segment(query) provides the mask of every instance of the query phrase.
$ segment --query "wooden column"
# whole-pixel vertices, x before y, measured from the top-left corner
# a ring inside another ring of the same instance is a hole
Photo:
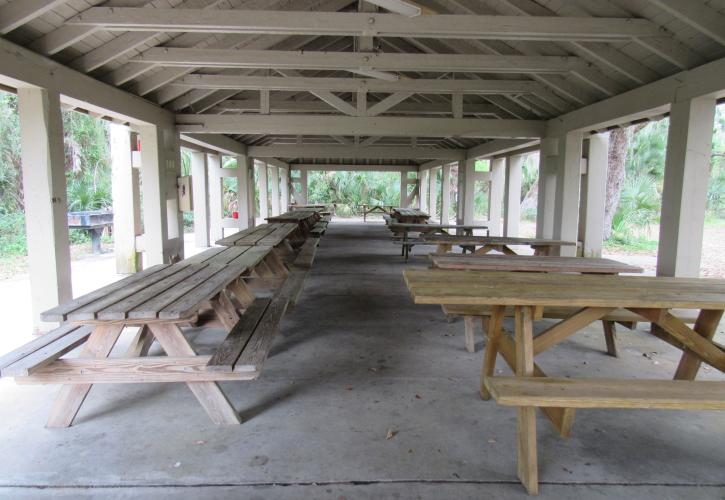
[[[559,139],[555,137],[549,137],[543,139],[541,143],[539,167],[536,233],[536,238],[553,238],[554,232],[554,227],[557,169],[556,160],[559,153]]]
[[[133,168],[131,132],[127,126],[113,123],[110,126],[110,147],[112,170],[113,221],[114,251],[116,263],[116,272],[120,274],[130,274],[141,270],[141,255],[136,249],[136,236],[141,234],[140,220],[136,216],[140,212],[139,179],[138,169]]]
[[[224,237],[223,230],[223,219],[224,215],[223,198],[223,184],[221,158],[220,154],[209,154],[207,157],[209,205],[209,230],[210,244]]]
[[[193,207],[194,221],[195,243],[196,247],[208,247],[210,243],[210,238],[209,227],[210,221],[208,189],[208,172],[207,157],[206,153],[202,152],[192,151],[191,156],[192,189],[193,197]]]
[[[236,223],[239,230],[247,229],[249,226],[249,181],[248,183],[249,174],[246,156],[236,156],[237,166],[236,172],[237,186],[237,206],[238,218]]]
[[[451,164],[444,164],[442,167],[441,198],[441,224],[448,224],[449,220],[450,204],[450,180]]]
[[[463,213],[463,223],[469,225],[474,224],[475,206],[475,168],[476,158],[465,159],[464,166],[464,182]]]
[[[246,166],[247,206],[248,215],[247,220],[247,227],[254,227],[256,224],[256,207],[255,192],[254,169],[255,162],[254,158],[247,156],[246,159]]]
[[[716,102],[715,97],[701,97],[693,99],[676,102],[671,105],[663,190],[658,253],[657,272],[658,276],[699,277],[707,191],[710,174],[709,170],[712,151],[712,133]]]
[[[501,225],[502,213],[502,206],[504,197],[505,183],[505,178],[506,158],[498,158],[491,161],[490,174],[489,205],[489,234],[492,236],[500,236],[502,233]]]
[[[289,178],[289,168],[279,168],[280,192],[280,208],[282,212],[286,212],[289,208],[290,201]]]
[[[407,188],[407,172],[401,170],[400,175],[400,207],[406,208],[407,206],[406,202]]]
[[[255,163],[258,170],[258,174],[259,206],[259,217],[262,219],[269,217],[268,194],[268,174],[267,163],[260,161],[256,161]]]
[[[581,179],[582,133],[576,132],[571,132],[564,135],[560,140],[559,153],[555,162],[557,171],[554,224],[554,238],[569,241],[577,241],[578,232],[579,203]],[[559,255],[572,256],[576,254],[576,247],[570,246],[559,248]]]
[[[422,171],[419,171],[419,207],[421,211],[427,212],[429,211],[428,206],[429,199],[428,194],[429,182],[428,177],[430,170],[426,170]]]
[[[169,236],[168,225],[169,217],[166,186],[167,182],[166,161],[164,149],[164,132],[154,125],[145,125],[139,127],[141,142],[141,167],[143,202],[144,250],[144,267],[148,267],[166,262],[165,249]],[[174,196],[176,196],[176,190],[174,186]]]
[[[300,194],[299,192],[300,199],[298,203],[303,205],[307,204],[308,200],[308,178],[306,169],[301,169],[300,172],[299,183],[300,181]]]
[[[67,201],[63,131],[59,94],[55,91],[33,88],[19,88],[18,93],[18,106],[21,138],[22,164],[29,274],[34,325],[36,329],[48,329],[51,325],[40,322],[39,313],[72,298],[71,268],[67,219]]]
[[[280,196],[279,183],[280,185],[279,176],[279,170],[277,166],[269,165],[268,168],[269,176],[268,181],[270,185],[271,189],[271,211],[273,216],[280,215]]]
[[[593,134],[589,137],[586,167],[586,172],[582,180],[581,208],[580,213],[579,234],[583,243],[582,256],[599,258],[602,254],[603,238],[603,222],[605,209],[608,163],[609,133]]]
[[[432,219],[436,217],[437,201],[437,191],[436,187],[437,167],[428,170],[429,174],[428,199],[428,208],[429,214]]]
[[[521,198],[522,168],[524,159],[524,155],[514,155],[506,158],[506,171],[504,199],[504,226],[503,235],[510,237],[517,237],[519,233]]]

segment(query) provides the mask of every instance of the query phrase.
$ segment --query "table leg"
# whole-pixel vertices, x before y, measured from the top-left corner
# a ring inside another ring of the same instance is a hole
[[[693,328],[693,330],[706,339],[712,340],[716,332],[723,314],[723,310],[702,310],[699,315]],[[697,355],[688,350],[685,350],[680,360],[675,374],[674,379],[679,380],[694,380],[701,365],[701,360]]]
[[[518,437],[518,476],[529,493],[533,495],[538,494],[538,478],[535,407],[519,407],[517,411]],[[515,310],[516,375],[516,376],[529,377],[534,375],[533,322],[533,312],[530,306],[517,306]]]
[[[615,323],[612,321],[602,320],[603,330],[604,328],[605,339],[607,354],[614,357],[618,357],[616,342],[616,332]]]
[[[216,382],[185,382],[215,424],[240,424],[242,420]],[[152,332],[168,356],[195,356],[195,352],[177,325],[168,323],[156,323],[150,325]]]
[[[499,341],[502,334],[502,331],[505,308],[500,306],[493,306],[490,318],[487,325],[483,324],[485,319],[482,316],[482,325],[487,334],[488,338],[485,348],[480,381],[480,397],[484,400],[490,399],[490,394],[484,383],[485,378],[494,375],[495,365],[499,349]]]
[[[46,426],[51,428],[66,427],[71,425],[93,384],[75,384],[73,385],[63,385],[54,403]],[[99,324],[90,335],[81,352],[79,357],[86,358],[106,358],[110,353],[118,339],[123,329],[123,324]]]
[[[474,251],[474,254],[481,255],[486,254],[492,250],[493,248],[489,245],[483,245],[482,247],[477,250]]]
[[[142,357],[146,356],[154,340],[153,336],[147,326],[148,325],[143,325],[139,330],[126,351],[125,357]]]

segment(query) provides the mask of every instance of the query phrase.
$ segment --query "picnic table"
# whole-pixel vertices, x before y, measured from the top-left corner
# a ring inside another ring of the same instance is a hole
[[[543,256],[550,255],[553,249],[565,246],[577,246],[576,242],[547,239],[513,237],[473,236],[441,235],[431,235],[429,236],[424,236],[423,241],[428,244],[435,244],[438,246],[436,253],[442,253],[449,252],[454,245],[463,247],[463,249],[475,249],[475,247],[481,247],[474,252],[477,254],[485,254],[493,250],[495,250],[507,255],[519,255],[509,246],[522,245],[530,246],[534,251],[534,256]]]
[[[449,234],[450,230],[462,231],[463,235],[472,236],[475,229],[483,229],[488,231],[488,226],[482,225],[463,225],[441,224],[415,223],[401,223],[396,221],[389,222],[388,227],[396,236],[402,234],[402,254],[407,262],[409,255],[410,249],[419,240],[413,241],[409,239],[409,232],[418,233],[427,235],[432,234]]]
[[[363,218],[366,223],[366,218],[369,214],[377,212],[381,213],[384,215],[389,215],[394,208],[394,206],[390,205],[374,205],[363,204],[360,205]]]
[[[320,214],[314,210],[297,210],[293,211],[289,211],[283,214],[266,218],[267,222],[272,224],[287,223],[292,223],[297,224],[300,231],[304,238],[307,238],[311,230],[320,218]]]
[[[609,259],[593,258],[544,256],[476,255],[448,254],[429,254],[433,267],[444,269],[525,272],[604,274],[637,273],[643,272],[642,268]],[[488,319],[491,315],[491,308],[487,306],[457,305],[444,305],[443,310],[446,315],[464,316],[465,347],[470,352],[475,352],[474,318],[479,317],[485,335]],[[627,311],[618,310],[601,318],[607,351],[610,356],[617,357],[615,321],[632,329],[636,328],[637,316]],[[570,307],[546,309],[540,308],[535,311],[537,318],[547,318],[560,319],[569,315],[573,312]],[[513,316],[513,308],[505,310],[506,316]]]
[[[281,256],[285,256],[291,254],[293,250],[291,242],[302,238],[299,232],[299,225],[294,223],[278,223],[276,224],[264,224],[239,231],[231,235],[216,241],[216,245],[231,246],[270,246],[274,248],[273,252]]]
[[[391,212],[391,216],[396,219],[398,223],[426,223],[429,218],[430,220],[430,215],[417,208],[392,208]]]
[[[240,418],[218,385],[218,381],[251,380],[257,377],[268,351],[274,332],[288,302],[259,301],[243,280],[249,276],[283,276],[288,271],[271,257],[272,246],[215,247],[178,263],[154,266],[44,312],[41,316],[44,321],[65,322],[61,327],[0,358],[1,376],[13,376],[18,384],[64,384],[52,408],[48,423],[48,427],[66,427],[71,425],[93,383],[128,383],[185,382],[213,421],[218,424],[239,424]],[[201,324],[204,317],[227,332],[227,336],[213,355],[198,355],[184,335],[180,327]],[[140,327],[124,357],[108,357],[125,327]],[[154,340],[158,341],[167,356],[146,356]],[[77,347],[82,347],[78,358],[59,359]]]
[[[538,493],[538,476],[535,408],[540,408],[563,436],[567,436],[573,422],[574,408],[725,409],[725,381],[695,381],[701,362],[725,373],[725,348],[712,340],[725,308],[725,280],[603,275],[466,271],[439,269],[419,270],[404,270],[404,277],[416,304],[459,304],[488,306],[493,309],[487,333],[488,340],[484,354],[484,392],[494,397],[498,404],[518,407],[518,476],[530,494]],[[534,357],[618,308],[624,308],[653,322],[652,334],[684,352],[672,380],[626,380],[549,378],[534,361]],[[533,323],[536,308],[572,307],[570,316],[534,337]],[[698,319],[692,329],[670,312],[676,308],[699,310]],[[515,332],[512,340],[501,328],[505,307],[513,307],[515,312]],[[500,354],[514,372],[514,377],[493,376],[496,358]]]

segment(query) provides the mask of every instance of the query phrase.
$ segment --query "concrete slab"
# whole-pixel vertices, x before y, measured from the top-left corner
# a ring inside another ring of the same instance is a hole
[[[481,354],[464,351],[462,321],[448,323],[438,306],[414,306],[401,277],[404,261],[381,224],[332,223],[322,241],[314,267],[298,306],[286,316],[260,380],[221,385],[245,421],[241,426],[214,427],[186,387],[180,384],[94,386],[73,428],[48,430],[43,427],[57,387],[19,387],[6,380],[0,381],[0,450],[5,458],[0,473],[0,498],[231,498],[526,498],[516,478],[515,410],[479,400],[477,390]],[[723,498],[725,494],[725,415],[721,412],[581,410],[570,439],[560,439],[545,419],[539,418],[539,452],[542,498]],[[563,376],[670,378],[679,353],[642,330],[620,332],[620,359],[605,356],[602,329],[595,325],[536,359],[549,374]],[[187,333],[200,352],[209,352],[222,331],[198,328]],[[702,378],[725,379],[711,370],[703,370]],[[427,265],[427,259],[417,255],[408,265]]]

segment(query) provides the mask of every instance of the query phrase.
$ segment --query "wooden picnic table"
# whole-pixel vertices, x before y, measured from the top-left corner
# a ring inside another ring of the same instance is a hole
[[[285,223],[293,223],[298,225],[300,231],[304,238],[308,237],[310,231],[321,217],[318,211],[311,210],[297,210],[293,211],[289,211],[283,214],[266,218],[267,222],[272,224]]]
[[[240,322],[240,312],[255,303],[255,297],[244,281],[245,276],[279,277],[288,274],[283,265],[274,259],[271,246],[235,246],[213,248],[174,264],[157,265],[41,313],[42,320],[64,322],[68,329],[84,324],[67,336],[63,326],[58,333],[58,340],[25,357],[19,352],[11,353],[18,361],[3,364],[2,376],[14,376],[19,384],[64,384],[52,408],[48,427],[66,427],[71,425],[93,383],[126,383],[185,382],[214,422],[220,424],[240,423],[239,417],[219,387],[217,381],[250,380],[258,376],[258,364],[241,361],[234,365],[219,366],[212,356],[197,354],[179,327],[197,324],[204,315],[208,316],[231,336],[233,328]],[[108,357],[125,327],[140,327],[124,357]],[[154,339],[159,342],[167,356],[146,356]],[[82,347],[78,358],[59,359],[77,347]],[[272,341],[254,337],[253,342]]]
[[[401,223],[396,221],[388,223],[388,227],[393,233],[395,238],[402,234],[402,254],[407,262],[409,256],[410,250],[415,243],[409,239],[409,233],[432,234],[448,234],[450,230],[462,231],[463,235],[472,236],[475,229],[484,229],[488,232],[488,226],[482,225],[463,225],[441,224],[415,223]]]
[[[538,493],[538,479],[535,408],[540,408],[563,436],[567,436],[573,422],[574,408],[611,408],[725,409],[725,381],[694,381],[702,361],[725,373],[725,348],[712,340],[725,309],[725,280],[603,275],[469,271],[438,269],[409,269],[404,271],[404,277],[416,304],[460,304],[489,306],[494,309],[487,330],[488,340],[484,354],[484,383],[481,395],[492,395],[498,403],[518,407],[518,476],[531,495]],[[683,351],[673,380],[548,379],[542,369],[534,363],[534,357],[618,308],[624,308],[653,322],[652,334]],[[533,322],[536,308],[570,307],[574,310],[569,317],[534,336]],[[669,311],[676,308],[700,310],[694,329],[688,326]],[[514,339],[501,330],[505,307],[515,308]],[[499,353],[515,373],[514,377],[494,376],[495,361]]]
[[[576,242],[546,239],[513,237],[475,236],[440,235],[432,235],[430,236],[424,236],[423,241],[428,244],[435,244],[438,246],[436,253],[445,253],[450,251],[454,245],[464,247],[462,249],[480,247],[474,254],[485,254],[493,250],[498,251],[507,255],[518,255],[515,251],[510,248],[510,246],[521,245],[526,245],[531,247],[534,251],[534,255],[539,256],[551,255],[553,249],[564,246],[577,246]]]
[[[370,214],[376,212],[382,213],[384,215],[389,215],[394,208],[394,206],[390,205],[374,205],[363,204],[360,205],[363,218],[366,223],[366,217]]]
[[[639,267],[609,259],[599,258],[566,257],[552,256],[525,256],[461,254],[444,253],[440,254],[435,253],[429,255],[434,267],[445,269],[498,271],[539,272],[602,274],[641,273],[643,269]]]
[[[419,209],[415,208],[402,208],[393,208],[390,215],[396,219],[398,223],[426,223],[431,216]]]
[[[276,224],[264,224],[239,231],[231,235],[216,241],[216,245],[231,246],[270,246],[275,248],[277,252],[287,254],[291,252],[290,240],[294,239],[295,235],[299,235],[299,225],[294,223],[280,223]]]

